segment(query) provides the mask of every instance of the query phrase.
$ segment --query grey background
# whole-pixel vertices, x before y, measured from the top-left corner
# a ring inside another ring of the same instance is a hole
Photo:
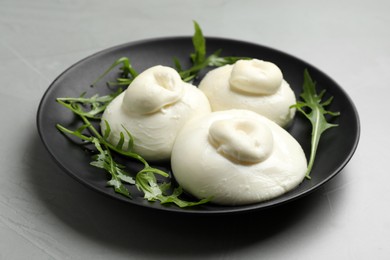
[[[119,0],[99,1],[0,0],[0,145],[0,259],[165,259],[172,258],[237,259],[388,259],[390,255],[388,240],[390,236],[389,147],[388,127],[390,44],[390,2],[385,0],[359,1],[280,1],[150,1]],[[360,115],[362,131],[359,147],[347,167],[334,179],[315,193],[294,203],[268,211],[237,217],[222,217],[208,218],[158,213],[126,205],[105,197],[86,188],[62,172],[51,159],[39,140],[35,123],[37,108],[42,95],[52,81],[65,69],[81,59],[103,49],[126,42],[164,36],[193,35],[192,19],[199,22],[205,35],[238,39],[268,46],[287,52],[316,66],[337,81],[347,92],[355,103]]]

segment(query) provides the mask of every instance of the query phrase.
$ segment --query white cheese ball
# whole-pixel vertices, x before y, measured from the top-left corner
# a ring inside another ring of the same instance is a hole
[[[112,144],[116,145],[120,139],[120,133],[123,132],[125,139],[125,144],[124,148],[127,149],[126,143],[129,139],[124,129],[129,131],[134,139],[133,151],[139,154],[147,160],[165,160],[170,158],[173,144],[178,132],[187,121],[198,116],[202,116],[211,112],[211,109],[207,98],[201,91],[191,84],[183,82],[175,69],[159,65],[148,69],[136,77],[126,90],[113,100],[108,106],[103,114],[101,124],[101,131],[103,134],[106,128],[105,120],[109,123],[111,130],[109,140]]]
[[[174,177],[183,189],[199,199],[212,198],[211,202],[223,205],[239,205],[255,203],[271,199],[281,195],[297,187],[304,179],[307,168],[307,163],[305,155],[300,145],[286,130],[267,118],[249,110],[225,110],[211,113],[201,118],[194,119],[186,124],[179,133],[176,140],[172,151],[171,164]]]
[[[291,109],[290,106],[296,103],[296,98],[294,93],[287,82],[283,78],[281,70],[274,63],[260,60],[254,59],[252,60],[239,60],[233,65],[226,65],[215,69],[209,72],[199,84],[199,88],[205,93],[209,100],[213,111],[218,111],[232,109],[247,109],[265,116],[285,128],[292,120],[295,114],[295,109]]]

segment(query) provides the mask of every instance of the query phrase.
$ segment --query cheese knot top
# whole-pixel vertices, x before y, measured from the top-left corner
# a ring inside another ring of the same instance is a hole
[[[211,124],[209,130],[209,139],[211,144],[213,144],[217,151],[224,156],[239,163],[247,164],[261,162],[268,158],[272,151],[273,147],[273,138],[272,133],[268,126],[257,121],[238,118],[235,118],[230,120],[226,119],[218,120]]]
[[[230,86],[233,90],[240,91],[250,94],[270,95],[276,93],[281,85],[283,80],[283,76],[281,70],[273,63],[255,59],[251,60],[240,60],[235,63],[232,69],[229,79]]]
[[[140,75],[134,79],[130,86],[127,90],[123,99],[124,107],[129,113],[146,114],[153,113],[175,103],[180,100],[183,94],[183,86],[182,81],[178,73],[173,69],[159,65],[145,71]]]

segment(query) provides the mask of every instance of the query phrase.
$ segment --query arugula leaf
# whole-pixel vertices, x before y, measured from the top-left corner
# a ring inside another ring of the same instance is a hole
[[[206,41],[203,35],[203,33],[199,25],[195,20],[194,23],[194,27],[195,31],[193,37],[192,36],[192,41],[195,51],[195,52],[190,54],[190,57],[194,65],[202,64],[205,61],[206,57]]]
[[[94,144],[99,154],[93,156],[94,161],[90,163],[91,165],[105,170],[111,175],[111,179],[106,183],[110,186],[114,187],[115,191],[127,197],[131,198],[130,192],[128,190],[123,184],[122,181],[131,184],[135,184],[134,178],[129,175],[125,170],[124,172],[124,166],[117,164],[113,159],[109,150],[102,148],[101,142],[99,138],[83,134],[84,130],[93,126],[88,122],[74,131],[68,129],[58,124],[56,126],[62,133],[69,134],[77,137],[83,140]]]
[[[232,64],[241,59],[250,59],[246,57],[236,57],[232,56],[228,57],[220,57],[221,51],[222,50],[218,50],[209,56],[206,56],[206,40],[203,35],[203,33],[198,23],[194,20],[194,27],[195,31],[192,40],[194,52],[190,54],[190,59],[192,63],[192,67],[184,71],[178,59],[174,57],[174,62],[176,69],[179,73],[183,81],[189,82],[196,78],[201,70],[207,67],[217,67],[229,64]]]
[[[112,86],[119,85],[124,85],[128,86],[134,79],[134,78],[138,76],[138,74],[132,66],[128,57],[122,57],[118,59],[92,83],[92,86],[96,85],[103,78],[116,67],[121,64],[120,70],[122,71],[121,75],[118,79],[117,77],[117,82],[108,82],[108,85]]]
[[[91,165],[105,170],[111,174],[111,179],[107,183],[108,185],[113,187],[116,192],[121,194],[127,197],[131,198],[129,190],[123,185],[122,181],[131,184],[135,184],[134,178],[129,175],[124,169],[125,167],[116,163],[113,159],[109,150],[107,149],[103,149],[98,139],[94,137],[93,142],[99,153],[98,155],[94,156],[94,160],[90,163]]]
[[[305,69],[304,76],[303,91],[300,96],[303,101],[298,101],[295,105],[291,106],[295,108],[300,112],[309,120],[312,126],[311,143],[310,157],[306,174],[306,179],[311,179],[310,175],[314,162],[321,135],[327,130],[333,127],[339,126],[337,124],[333,124],[328,122],[325,115],[334,116],[340,115],[340,112],[333,112],[325,109],[326,106],[330,105],[334,97],[331,97],[322,103],[322,99],[326,91],[327,90],[323,90],[317,95],[316,88],[316,83],[312,79],[307,69]]]
[[[155,170],[160,171],[154,168],[148,168],[150,169],[145,169],[139,172],[136,176],[136,185],[138,189],[144,191],[144,198],[150,201],[160,201],[161,204],[173,203],[182,208],[185,207],[200,205],[209,202],[211,198],[202,199],[196,202],[191,202],[180,199],[179,197],[183,192],[180,186],[175,188],[171,194],[166,193],[171,187],[171,183],[166,183],[158,184],[154,173],[156,173]]]
[[[123,91],[120,87],[116,92],[109,95],[101,96],[97,94],[89,98],[85,98],[83,93],[79,98],[72,98],[68,97],[64,98],[57,98],[57,102],[68,108],[72,110],[77,109],[80,114],[86,117],[93,119],[100,119],[99,115],[105,110],[109,103]],[[89,111],[83,111],[80,105],[85,106],[89,106]]]

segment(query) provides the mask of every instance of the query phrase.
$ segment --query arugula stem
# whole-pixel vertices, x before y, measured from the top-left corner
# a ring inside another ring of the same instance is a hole
[[[146,160],[139,155],[135,153],[127,151],[125,151],[121,149],[119,149],[110,143],[105,139],[101,136],[101,135],[85,116],[81,115],[79,115],[84,122],[84,123],[88,125],[88,129],[93,133],[93,135],[97,137],[101,143],[105,145],[108,149],[106,150],[112,150],[120,154],[137,160],[143,163],[145,167],[149,167],[149,165]]]
[[[66,128],[59,124],[56,124],[56,128],[60,131],[66,134],[75,135],[75,131],[72,131]],[[93,140],[93,138],[91,137],[89,137],[81,134],[76,136],[83,140],[88,142],[92,142]]]
[[[138,74],[134,69],[131,64],[129,58],[125,57],[122,57],[118,59],[94,81],[91,85],[93,86],[95,85],[118,65],[122,64],[121,71],[122,69],[122,76],[118,82],[121,86],[122,84],[123,78],[127,78],[126,84],[130,84],[131,82]]]

